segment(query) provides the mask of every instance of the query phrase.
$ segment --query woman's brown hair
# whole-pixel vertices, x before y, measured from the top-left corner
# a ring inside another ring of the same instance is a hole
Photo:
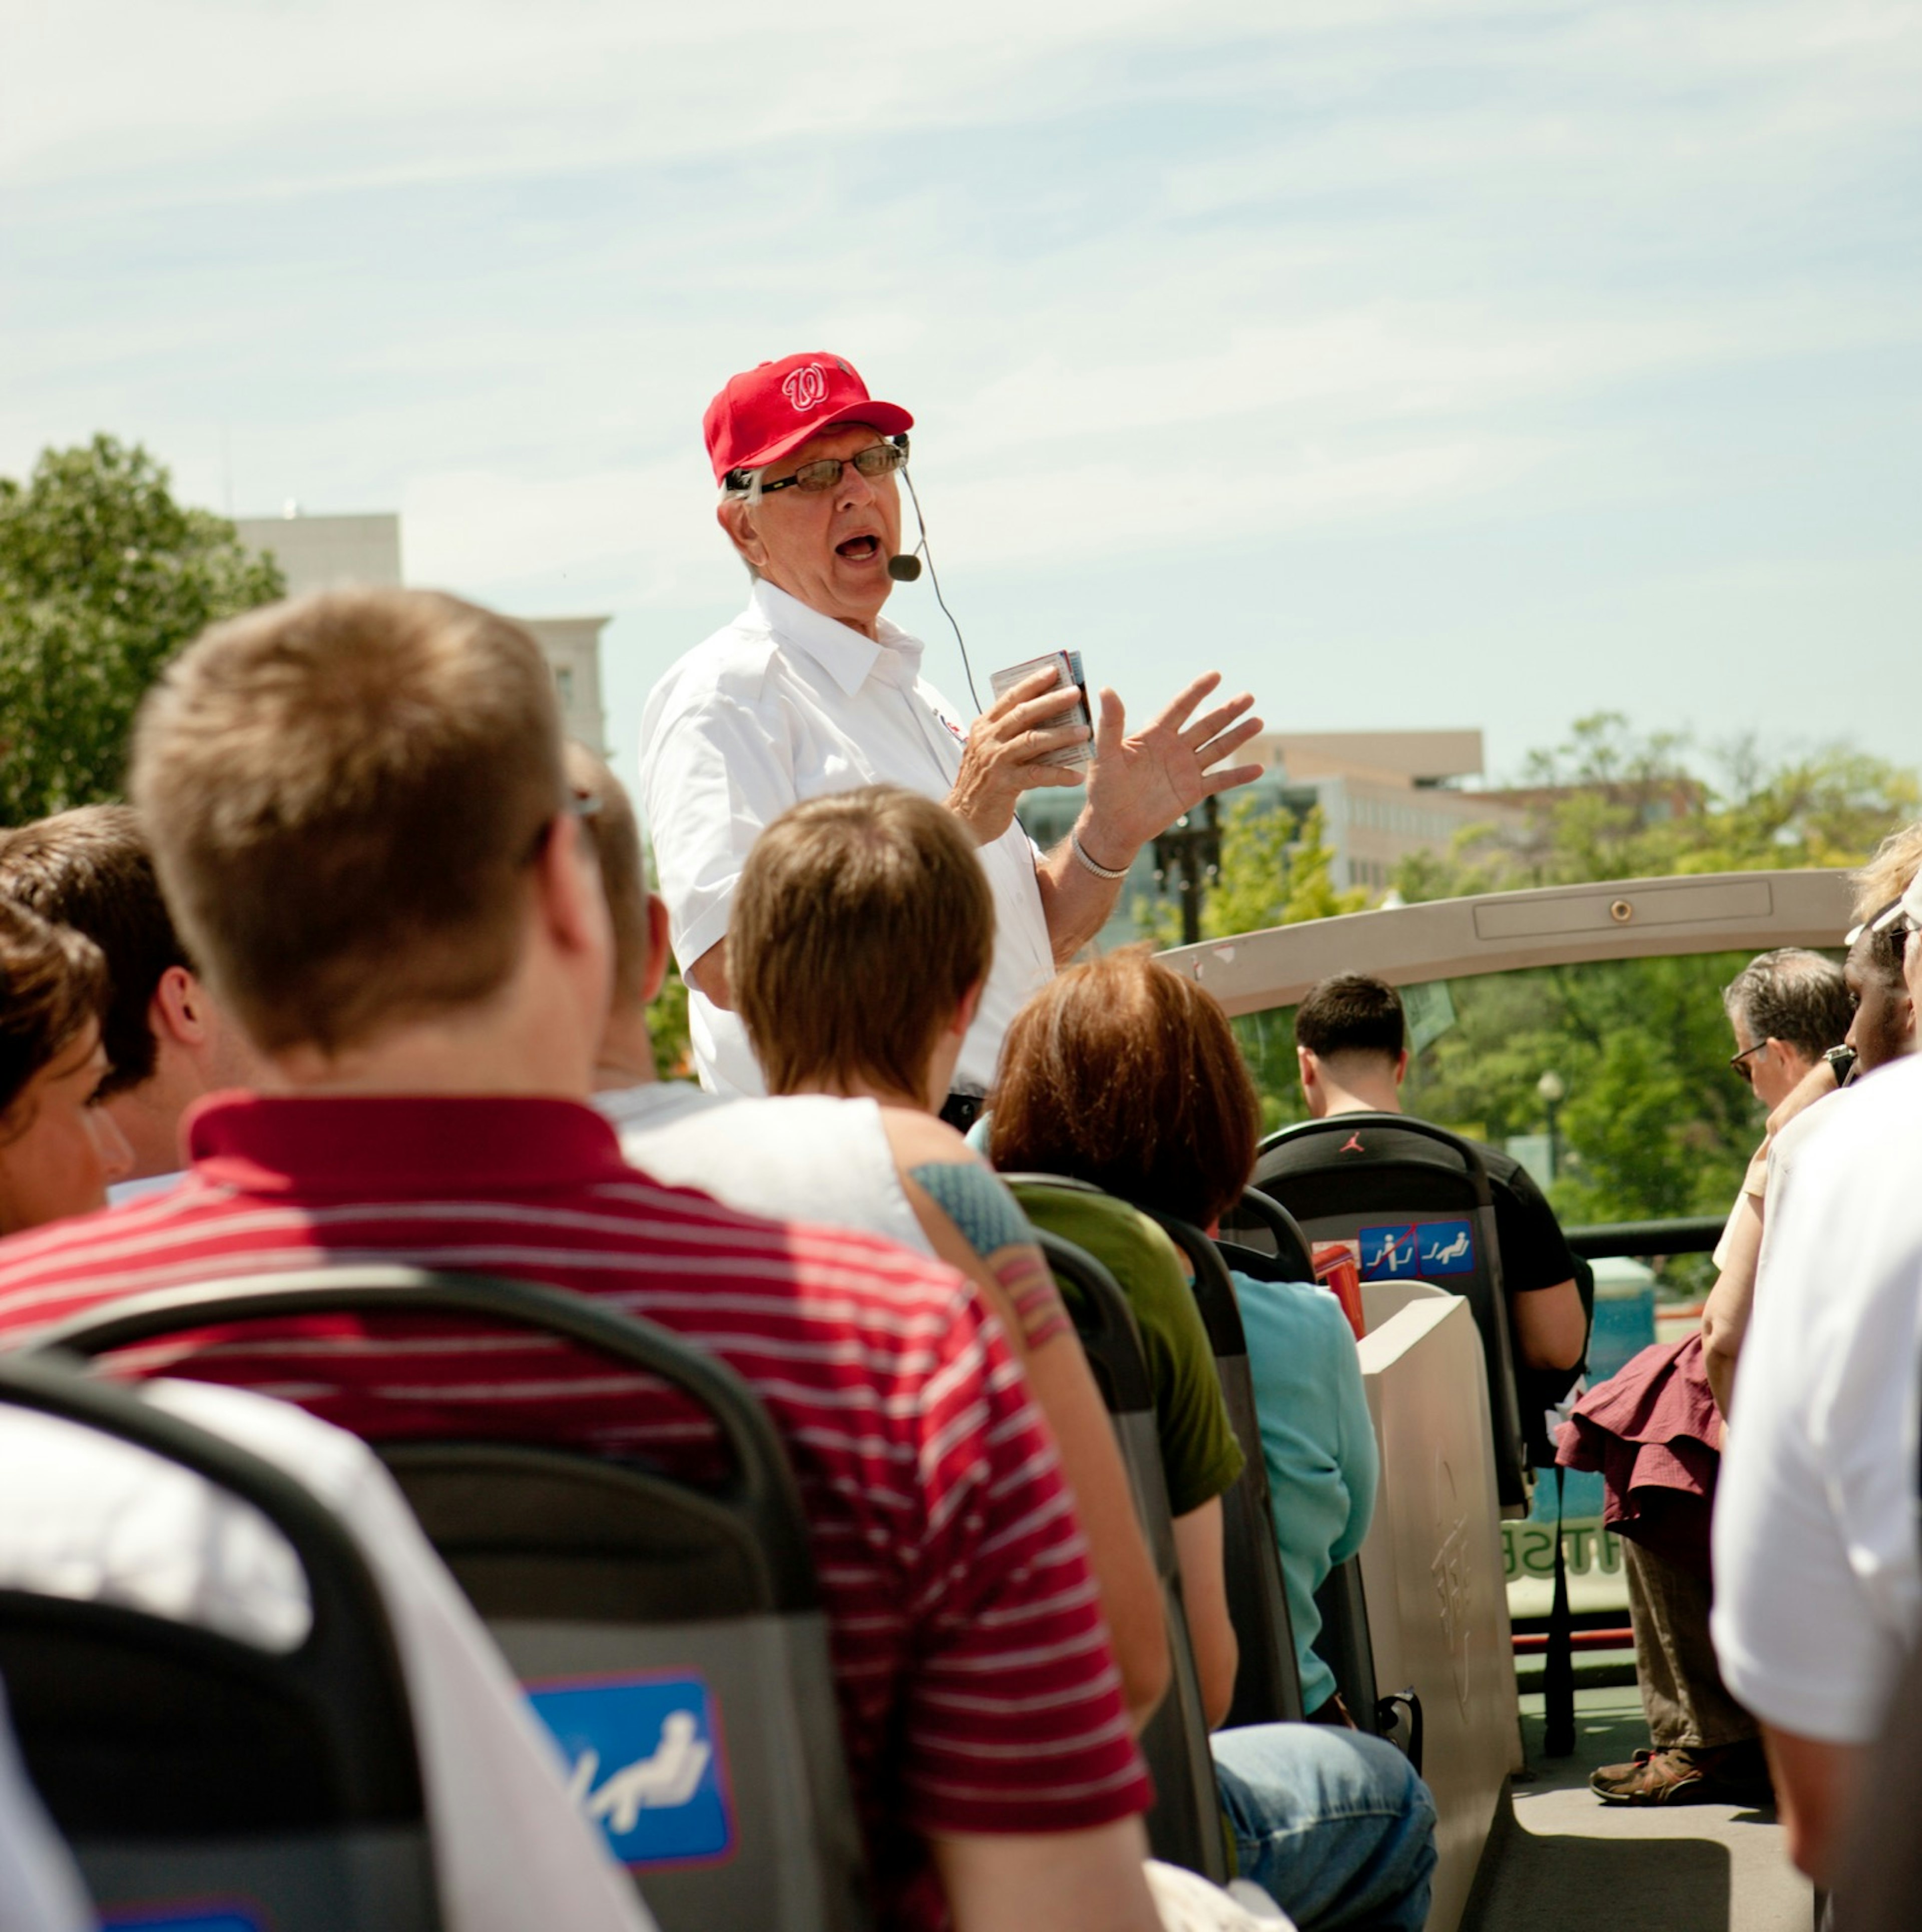
[[[955,817],[934,800],[893,787],[875,786],[803,802],[783,813],[761,833],[749,854],[732,903],[727,943],[730,987],[772,1094],[793,1093],[808,1082],[865,1081],[893,1092],[918,1096],[942,1030],[991,964],[994,924],[994,898],[973,843]]]
[[[1259,1130],[1259,1100],[1225,1013],[1214,997],[1138,947],[1063,970],[1023,1007],[1007,1034],[992,1108],[991,1160],[1003,1172],[1049,1172],[1078,1178],[1133,1202],[1206,1227],[1237,1200],[1253,1172]]]
[[[55,925],[10,901],[0,899],[0,1124],[17,1130],[25,1124],[7,1119],[31,1079],[61,1054],[90,1020],[99,1021],[106,1006],[109,988],[103,956],[94,942],[70,928]]]

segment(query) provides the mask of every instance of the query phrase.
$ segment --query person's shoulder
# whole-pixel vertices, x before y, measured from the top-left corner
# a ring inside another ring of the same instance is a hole
[[[1037,1180],[1019,1181],[1013,1185],[1015,1196],[1032,1222],[1090,1251],[1119,1276],[1132,1270],[1123,1285],[1133,1289],[1138,1282],[1170,1280],[1186,1282],[1182,1259],[1172,1240],[1153,1219],[1129,1204],[1112,1196]]]
[[[215,1234],[228,1192],[188,1171],[161,1192],[148,1194],[76,1217],[53,1222],[0,1239],[0,1304],[31,1292],[36,1282],[55,1282],[138,1264],[149,1246],[159,1247],[184,1227],[199,1236]],[[12,1314],[0,1306],[0,1321],[13,1322]]]
[[[642,1166],[598,1186],[596,1193],[630,1223],[629,1237],[650,1250],[663,1243],[698,1244],[717,1270],[742,1264],[778,1291],[852,1307],[863,1298],[946,1310],[967,1280],[958,1272],[886,1238],[859,1227],[783,1214],[763,1214],[716,1197],[694,1179],[665,1180]],[[816,1101],[820,1096],[788,1099],[730,1098],[699,1112],[694,1124],[726,1129],[742,1109],[768,1120],[774,1111]],[[822,1214],[831,1214],[834,1203],[824,1195],[818,1204]],[[861,1104],[822,1100],[823,1109]],[[842,1118],[823,1113],[824,1125]]]
[[[597,1092],[592,1097],[592,1106],[612,1124],[624,1140],[652,1136],[717,1109],[738,1103],[725,1096],[706,1091],[691,1082],[676,1080],[654,1082],[631,1087]]]
[[[918,1165],[934,1163],[961,1165],[987,1169],[987,1163],[957,1130],[934,1114],[906,1106],[880,1104],[877,1108],[879,1122],[898,1167],[905,1169]]]
[[[1867,1076],[1864,1082],[1852,1088],[1842,1088],[1810,1104],[1784,1124],[1768,1140],[1768,1154],[1772,1172],[1797,1159],[1816,1139],[1825,1135],[1846,1117],[1850,1103],[1866,1084]]]
[[[1241,1308],[1290,1331],[1291,1340],[1297,1334],[1321,1346],[1338,1336],[1352,1342],[1352,1331],[1341,1304],[1333,1293],[1315,1282],[1261,1280],[1234,1270],[1231,1274]]]
[[[1807,1111],[1830,1118],[1804,1142],[1801,1168],[1809,1175],[1891,1177],[1903,1174],[1922,1136],[1922,1055],[1912,1054],[1884,1066]]]
[[[713,704],[732,701],[756,706],[766,695],[770,674],[780,656],[779,643],[765,622],[751,608],[715,632],[670,664],[652,689],[643,712],[643,741],[645,745],[664,729]]]
[[[1478,1154],[1492,1186],[1527,1198],[1540,1196],[1540,1190],[1534,1179],[1520,1161],[1503,1150],[1486,1143],[1477,1142],[1471,1142]]]

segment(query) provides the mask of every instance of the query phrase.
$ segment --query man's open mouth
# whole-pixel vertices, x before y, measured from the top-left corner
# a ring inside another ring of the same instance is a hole
[[[878,537],[871,533],[851,537],[836,546],[836,554],[850,560],[863,561],[872,559],[878,554],[880,546]]]

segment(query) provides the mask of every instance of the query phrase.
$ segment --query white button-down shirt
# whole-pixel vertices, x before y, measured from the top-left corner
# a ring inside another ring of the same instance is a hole
[[[679,661],[652,689],[643,718],[640,752],[642,796],[677,957],[685,970],[725,937],[731,900],[750,848],[763,826],[795,802],[885,782],[945,800],[958,775],[966,730],[955,708],[919,676],[922,643],[882,619],[875,642],[763,581],[757,582],[747,610]],[[958,1089],[985,1092],[991,1085],[1002,1038],[1016,1010],[1054,970],[1036,873],[1036,849],[1018,824],[978,851],[994,897],[997,930],[990,978],[956,1069]],[[703,1084],[724,1092],[765,1092],[740,1022],[690,988],[690,1032]]]

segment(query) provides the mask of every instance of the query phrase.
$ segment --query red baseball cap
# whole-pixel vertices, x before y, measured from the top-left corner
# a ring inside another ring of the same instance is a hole
[[[756,468],[775,461],[829,429],[851,422],[868,424],[884,436],[905,433],[913,425],[912,415],[897,405],[873,400],[859,375],[844,358],[824,352],[802,352],[771,362],[732,377],[710,404],[703,418],[703,432],[718,484],[733,470]]]

